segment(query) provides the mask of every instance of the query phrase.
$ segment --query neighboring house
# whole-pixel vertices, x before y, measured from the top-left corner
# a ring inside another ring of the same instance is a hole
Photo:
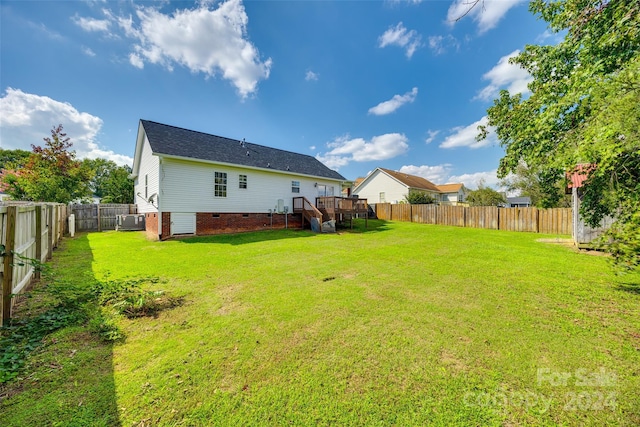
[[[532,206],[530,197],[507,197],[506,200],[506,207],[530,207]]]
[[[466,202],[466,195],[468,191],[465,186],[461,183],[457,183],[451,184],[436,185],[441,192],[439,201],[444,204],[449,204],[454,205],[461,204]]]
[[[139,124],[132,175],[135,181],[134,194],[139,213],[145,213],[148,237],[164,239],[177,235],[202,235],[255,230],[269,228],[300,227],[302,222],[301,214],[292,214],[294,197],[305,197],[313,204],[317,196],[339,196],[346,179],[337,172],[328,168],[314,157],[167,125],[141,119]]]
[[[452,204],[456,204],[465,200],[465,189],[463,184],[447,184],[439,186],[424,178],[417,176],[378,167],[359,183],[353,191],[353,194],[361,198],[366,198],[370,204],[377,203],[399,203],[405,201],[405,197],[412,191],[422,192],[428,194],[440,203]]]

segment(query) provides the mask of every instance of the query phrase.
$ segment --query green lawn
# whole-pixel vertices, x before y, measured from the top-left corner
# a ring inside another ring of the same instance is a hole
[[[6,384],[0,406],[0,426],[51,425],[399,425],[640,425],[640,275],[615,276],[604,257],[577,253],[563,245],[535,242],[551,236],[370,220],[370,228],[322,236],[303,231],[274,231],[163,242],[148,242],[142,233],[93,233],[66,240],[53,261],[55,277],[77,283],[92,279],[156,276],[164,280],[153,287],[185,298],[183,304],[153,317],[118,320],[126,340],[106,344],[82,327],[66,328],[46,337],[46,345],[33,354],[19,380]]]

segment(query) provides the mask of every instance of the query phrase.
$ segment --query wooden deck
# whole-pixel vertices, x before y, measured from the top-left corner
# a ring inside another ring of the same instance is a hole
[[[303,219],[303,228],[305,220],[311,224],[314,219],[321,223],[328,221],[333,220],[338,224],[344,225],[348,221],[352,229],[353,225],[353,219],[357,217],[365,219],[365,226],[368,226],[368,205],[366,199],[349,198],[343,197],[327,196],[325,197],[316,197],[315,206],[305,197],[297,197],[293,198],[293,213],[302,213]]]
[[[365,219],[365,226],[367,226],[368,218],[368,204],[366,199],[347,197],[326,196],[316,198],[316,207],[323,215],[323,221],[334,220],[339,224],[344,224],[348,221],[352,229],[353,226],[353,219],[357,217]]]

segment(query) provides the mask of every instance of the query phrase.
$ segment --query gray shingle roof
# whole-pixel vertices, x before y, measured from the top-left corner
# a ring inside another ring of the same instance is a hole
[[[140,120],[152,149],[155,154],[173,156],[259,168],[268,169],[339,180],[347,180],[341,174],[329,168],[312,156],[300,154],[255,144],[199,132],[145,120]]]

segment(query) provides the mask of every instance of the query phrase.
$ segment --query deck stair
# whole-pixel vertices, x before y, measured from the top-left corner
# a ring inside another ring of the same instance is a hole
[[[317,226],[320,227],[323,221],[324,214],[317,208],[305,197],[294,197],[293,200],[293,213],[302,213],[303,223],[303,228],[305,220],[311,225],[312,230],[314,227],[314,222],[316,222]]]

